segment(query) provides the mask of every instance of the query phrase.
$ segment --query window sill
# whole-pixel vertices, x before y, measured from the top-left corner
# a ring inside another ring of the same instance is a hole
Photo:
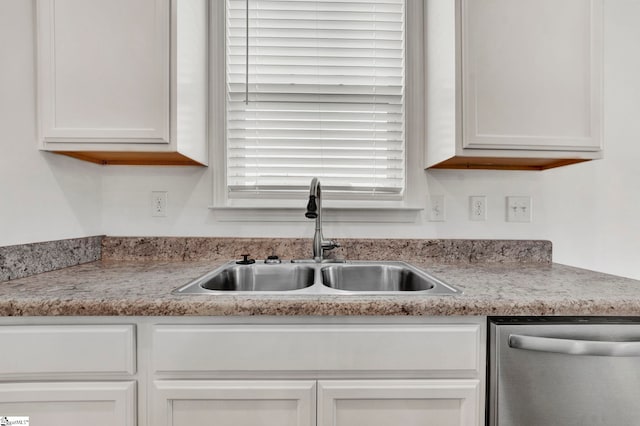
[[[353,222],[412,223],[416,222],[422,208],[396,207],[322,207],[322,222]],[[304,216],[305,208],[293,207],[227,207],[211,206],[210,208],[213,212],[217,220],[229,222],[247,222],[251,221],[262,222],[297,222],[310,221]]]

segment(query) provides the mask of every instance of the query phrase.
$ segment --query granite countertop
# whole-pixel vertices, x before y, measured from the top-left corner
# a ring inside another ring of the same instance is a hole
[[[46,316],[113,315],[146,316],[213,315],[403,315],[640,315],[640,281],[549,263],[437,263],[432,260],[410,262],[464,291],[461,296],[421,296],[414,294],[395,296],[322,295],[242,296],[214,295],[173,295],[172,291],[225,262],[221,260],[170,261],[154,260],[102,260],[0,283],[0,316]]]

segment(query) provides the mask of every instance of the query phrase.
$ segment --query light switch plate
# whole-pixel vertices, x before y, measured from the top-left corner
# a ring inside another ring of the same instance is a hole
[[[530,196],[508,196],[506,199],[506,218],[507,222],[532,222],[532,201]]]
[[[445,221],[445,215],[446,211],[445,204],[445,199],[444,195],[433,195],[429,196],[428,203],[428,221]]]

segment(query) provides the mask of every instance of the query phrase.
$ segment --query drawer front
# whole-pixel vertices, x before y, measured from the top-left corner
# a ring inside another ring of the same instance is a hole
[[[76,373],[102,373],[135,374],[135,325],[68,325],[36,326],[26,325],[24,326],[0,326],[0,340],[3,350],[0,359],[0,376],[49,375]]]
[[[51,426],[55,425],[74,426],[135,426],[135,404],[136,386],[134,381],[124,381],[122,382],[45,382],[23,383],[0,383],[0,416],[7,416],[28,417],[30,424]]]
[[[473,375],[480,369],[480,326],[475,324],[463,325],[330,325],[265,326],[159,325],[153,329],[153,368],[156,373],[224,371],[397,371],[463,371]]]

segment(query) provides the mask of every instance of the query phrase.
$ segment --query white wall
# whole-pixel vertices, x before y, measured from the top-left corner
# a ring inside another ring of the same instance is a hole
[[[0,6],[0,245],[8,245],[93,235],[101,233],[100,214],[100,171],[99,167],[37,150],[35,111],[33,2],[25,0],[1,0]]]
[[[474,171],[419,171],[423,186],[418,204],[425,208],[427,194],[444,194],[447,198],[447,221],[398,224],[325,223],[325,235],[329,237],[432,238],[473,238],[550,239],[554,244],[554,261],[640,279],[640,183],[640,142],[640,57],[634,53],[640,37],[640,2],[636,0],[607,0],[605,18],[605,159],[542,172]],[[8,43],[11,56],[20,55],[9,71],[0,67],[0,83],[11,99],[0,98],[1,143],[11,158],[1,157],[4,195],[0,203],[2,222],[0,244],[102,233],[113,235],[242,236],[312,237],[313,221],[287,222],[217,222],[211,209],[211,169],[190,167],[100,167],[35,151],[33,91],[31,2],[24,0],[3,0],[0,4],[0,43],[3,55]],[[532,195],[535,221],[529,224],[504,222],[506,195]],[[486,195],[488,199],[488,222],[468,221],[468,195]],[[169,191],[168,218],[150,217],[150,193],[153,189]],[[101,223],[95,222],[101,212]]]
[[[420,206],[425,207],[427,194],[445,194],[447,199],[447,221],[442,223],[421,221],[411,224],[325,223],[325,235],[331,237],[479,238],[548,239],[554,243],[554,261],[640,279],[640,205],[640,142],[640,56],[634,53],[640,37],[640,2],[636,0],[607,0],[605,16],[606,37],[605,48],[606,71],[605,94],[605,159],[542,172],[479,171],[430,171],[425,173]],[[287,237],[312,236],[312,221],[287,223],[267,222],[217,222],[207,206],[211,203],[211,171],[198,169],[111,167],[105,169],[103,177],[104,231],[112,235],[280,236]],[[534,221],[530,224],[504,222],[506,195],[529,195],[533,197]],[[169,214],[167,218],[151,218],[149,214],[149,194],[151,190],[169,190]],[[487,222],[472,222],[468,220],[468,199],[469,195],[487,195],[489,218]]]

